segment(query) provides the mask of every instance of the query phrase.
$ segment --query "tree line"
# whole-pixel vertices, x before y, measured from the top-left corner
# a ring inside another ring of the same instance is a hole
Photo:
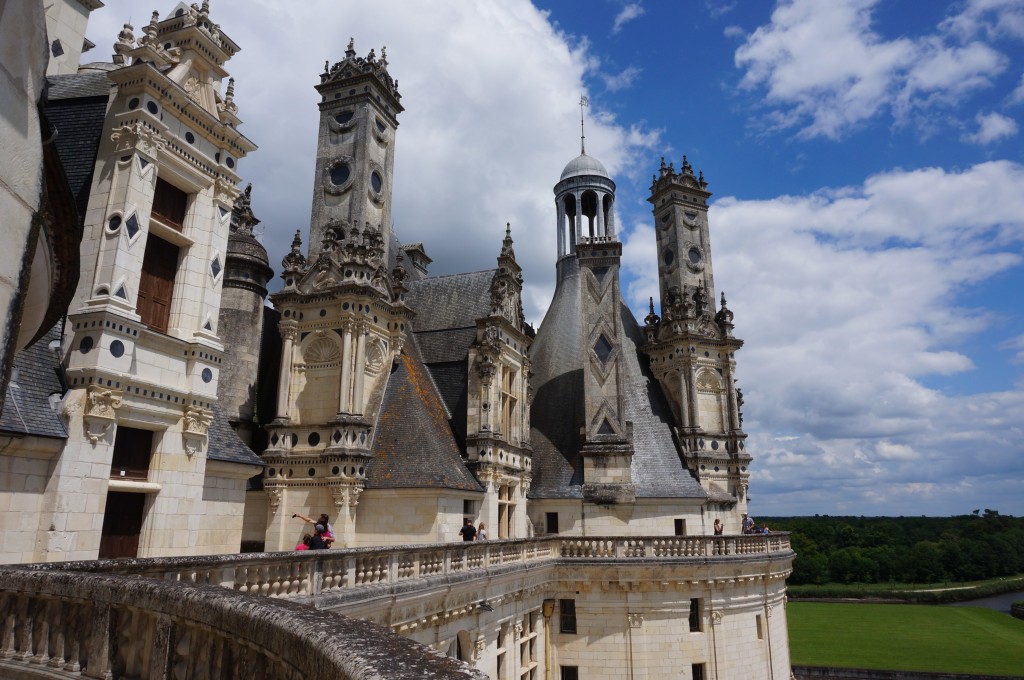
[[[1024,517],[1001,515],[996,510],[984,509],[967,515],[948,517],[836,517],[829,516],[761,518],[761,522],[775,531],[792,531],[791,542],[797,556],[789,583],[793,585],[836,583],[929,583],[974,581],[1024,573]]]

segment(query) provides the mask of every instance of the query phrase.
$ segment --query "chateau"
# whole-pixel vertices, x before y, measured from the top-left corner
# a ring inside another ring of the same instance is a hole
[[[391,219],[392,181],[403,101],[383,50],[359,56],[353,44],[319,75],[320,116],[310,224],[275,270],[284,285],[267,296],[274,270],[252,228],[258,224],[239,165],[257,146],[243,134],[228,62],[239,49],[215,20],[209,2],[178,5],[116,35],[111,61],[76,65],[88,14],[103,3],[61,0],[47,9],[50,60],[39,125],[53,125],[65,194],[79,216],[47,221],[48,231],[81,237],[80,248],[51,248],[51,261],[80,273],[63,311],[36,310],[31,297],[12,298],[34,324],[31,334],[6,332],[12,368],[0,415],[0,562],[41,564],[30,573],[58,580],[66,570],[156,576],[264,594],[379,624],[404,638],[415,658],[418,643],[495,678],[588,677],[789,678],[784,584],[794,556],[786,536],[741,536],[751,460],[745,448],[732,313],[714,285],[708,182],[687,161],[659,166],[648,195],[656,228],[660,301],[639,324],[621,297],[615,183],[602,164],[582,149],[553,180],[555,224],[506,227],[490,269],[430,277],[429,244],[401,241]],[[524,320],[514,236],[544,227],[557,233],[556,292],[537,331]],[[146,639],[160,626],[112,613],[124,638],[107,656],[47,648],[47,664],[133,675],[132,639]],[[294,516],[327,512],[336,538],[331,551],[289,552],[310,528]],[[28,571],[0,570],[0,607],[12,607],[48,586],[19,587]],[[212,625],[148,594],[131,617],[196,618],[183,627]],[[37,660],[47,637],[17,637],[11,628],[0,657]],[[79,631],[24,604],[29,629]],[[452,545],[465,521],[486,525],[491,541]],[[135,592],[139,580],[113,586],[85,579],[83,590]],[[152,665],[174,664],[170,649]]]

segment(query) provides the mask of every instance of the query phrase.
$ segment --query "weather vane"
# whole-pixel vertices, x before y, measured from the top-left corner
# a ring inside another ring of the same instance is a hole
[[[581,95],[579,103],[581,110],[581,154],[585,154],[585,145],[584,122],[584,107],[589,107],[589,100],[587,96]]]

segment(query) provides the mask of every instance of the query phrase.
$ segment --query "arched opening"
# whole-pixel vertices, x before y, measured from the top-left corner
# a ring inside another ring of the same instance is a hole
[[[615,234],[615,231],[612,218],[613,211],[612,210],[613,200],[611,194],[605,194],[602,201],[602,206],[604,230],[604,235],[610,236]]]
[[[581,197],[581,214],[587,218],[587,233],[591,238],[599,234],[595,231],[597,228],[598,197],[594,191],[585,191]]]
[[[575,196],[571,194],[567,194],[564,198],[563,202],[565,221],[563,228],[563,233],[568,232],[568,237],[567,241],[568,247],[568,252],[572,252],[576,244],[576,235],[578,231],[577,221],[578,217],[577,202]]]

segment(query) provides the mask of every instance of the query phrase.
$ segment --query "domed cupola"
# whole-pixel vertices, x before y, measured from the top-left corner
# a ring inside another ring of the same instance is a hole
[[[225,260],[226,272],[224,283],[226,288],[242,288],[258,293],[261,299],[267,296],[267,283],[273,274],[266,249],[253,235],[253,228],[261,222],[253,214],[250,206],[251,196],[251,183],[236,201],[232,212],[230,230]]]
[[[559,181],[554,188],[557,218],[558,259],[575,254],[577,244],[587,239],[605,239],[614,240],[615,234],[614,206],[615,184],[601,162],[584,151],[565,166]]]

